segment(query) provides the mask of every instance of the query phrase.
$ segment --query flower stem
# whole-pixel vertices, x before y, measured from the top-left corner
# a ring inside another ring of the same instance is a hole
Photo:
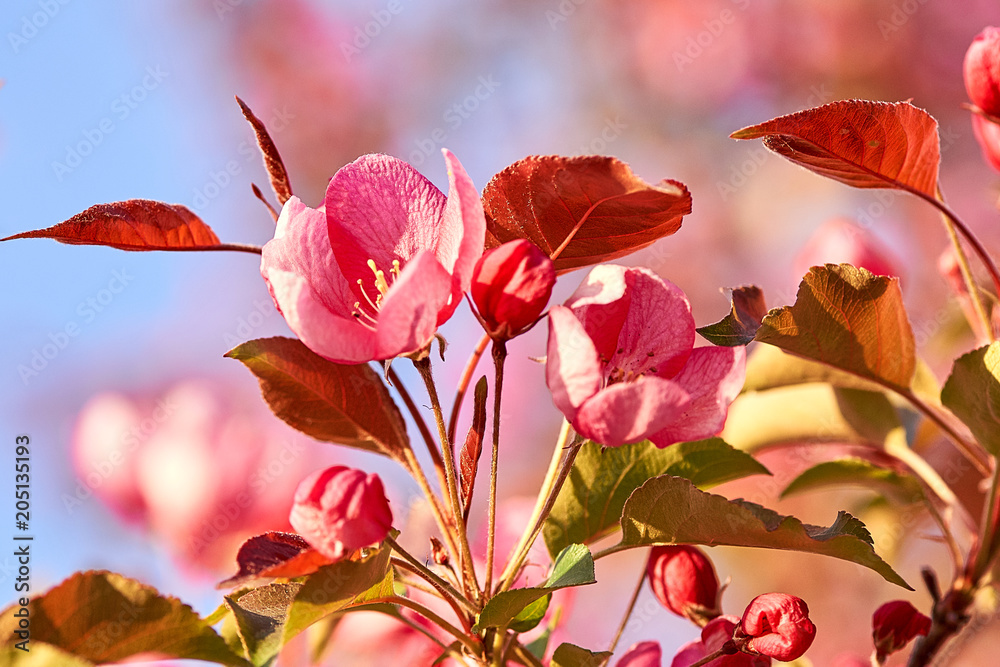
[[[1000,501],[1000,466],[995,463],[989,491],[985,500],[982,523],[980,530],[980,540],[976,547],[971,574],[971,582],[974,586],[988,571],[994,556],[995,543],[997,538],[998,522],[1000,518],[1000,509],[998,505]]]
[[[981,474],[986,475],[990,473],[991,465],[989,457],[978,443],[966,439],[935,409],[917,396],[910,390],[903,390],[893,387],[888,387],[904,398],[939,427],[954,443],[960,451]]]
[[[724,648],[721,648],[692,664],[688,667],[700,667],[708,664],[720,657],[731,654],[725,651]]]
[[[506,344],[502,339],[493,343],[493,357],[495,370],[494,400],[492,434],[492,449],[490,483],[488,510],[488,534],[486,572],[485,576],[484,593],[488,595],[492,588],[495,545],[496,507],[499,446],[500,417],[504,364],[507,355]]]
[[[446,489],[445,480],[442,472],[444,465],[431,433],[422,415],[396,372],[390,366],[388,376],[393,386],[399,394],[412,417],[427,447],[438,474],[442,489]]]
[[[445,473],[445,493],[449,502],[452,519],[458,533],[457,538],[461,549],[460,558],[462,569],[465,574],[463,578],[468,591],[478,591],[478,584],[459,497],[453,450],[444,421],[439,398],[432,375],[430,357],[412,361],[424,380],[435,419],[438,428]]]
[[[506,591],[511,587],[535,540],[541,532],[545,519],[549,514],[564,483],[569,474],[582,443],[577,435],[570,443],[571,425],[564,420],[563,427],[558,438],[553,457],[539,493],[532,516],[528,523],[532,528],[523,534],[504,570],[498,592]]]
[[[448,432],[449,441],[454,442],[456,437],[457,423],[460,409],[467,391],[479,362],[490,340],[489,334],[484,334],[478,343],[468,361],[458,386],[449,421]]]
[[[607,651],[613,654],[618,643],[627,625],[629,619],[633,611],[646,579],[646,573],[647,569],[645,566],[642,570],[636,586],[634,590],[625,613],[614,637]]]
[[[384,541],[410,565],[409,569],[426,580],[442,593],[442,597],[449,597],[468,611],[474,614],[478,611],[470,600],[457,590],[448,582],[421,563],[398,544],[392,537],[388,536]]]
[[[464,632],[428,608],[413,600],[400,596],[392,595],[365,601],[365,605],[372,605],[380,603],[386,603],[393,604],[408,608],[423,616],[439,627],[453,636],[474,654],[481,654],[482,648]]]

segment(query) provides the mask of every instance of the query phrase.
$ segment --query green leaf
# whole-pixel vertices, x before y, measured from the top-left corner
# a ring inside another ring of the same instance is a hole
[[[687,480],[679,477],[662,476],[650,480],[634,492],[626,504],[622,518],[623,537],[621,543],[608,551],[663,544],[726,545],[800,551],[829,556],[858,563],[875,571],[888,581],[912,590],[874,551],[872,538],[862,523],[845,512],[840,512],[835,522],[827,528],[804,524],[794,517],[783,516],[753,503],[729,500],[721,496],[700,491]]]
[[[540,587],[516,589],[501,592],[489,600],[478,617],[474,630],[479,631],[489,627],[511,627],[514,620],[520,618],[523,611],[538,600],[548,595],[554,590],[567,587],[586,585],[596,583],[593,559],[589,550],[581,544],[574,544],[564,548],[555,559],[549,576]]]
[[[835,388],[828,384],[810,383],[742,394],[731,405],[722,437],[739,449],[752,453],[767,447],[785,443],[832,442],[882,446],[903,431],[896,411],[884,393]]]
[[[155,589],[118,574],[104,571],[77,572],[44,594],[32,598],[29,607],[32,651],[36,642],[51,645],[85,661],[96,663],[116,662],[141,653],[155,652],[171,658],[199,659],[220,664],[243,667],[249,663],[234,654],[219,635],[187,605],[172,597],[161,596]],[[0,631],[5,646],[13,646],[18,623],[12,607],[2,612]]]
[[[859,458],[844,458],[815,465],[800,474],[781,493],[782,498],[799,492],[829,487],[860,486],[871,489],[904,503],[920,502],[924,496],[923,489],[917,480],[905,472],[893,470]]]
[[[752,342],[767,311],[762,290],[753,284],[732,289],[732,308],[730,314],[717,323],[696,329],[705,339],[718,346],[744,346]]]
[[[543,527],[543,536],[550,555],[554,556],[571,544],[589,544],[618,528],[622,510],[629,495],[647,480],[660,474],[670,474],[691,479],[698,487],[705,488],[755,474],[770,474],[765,468],[748,454],[735,449],[719,438],[680,443],[661,449],[648,441],[614,448],[604,448],[593,442],[587,442],[578,453],[574,466]]]
[[[240,638],[248,655],[256,667],[271,665],[284,645],[312,624],[331,614],[393,593],[392,571],[389,565],[389,549],[383,548],[364,561],[343,561],[323,567],[300,582],[272,584],[225,598],[236,620]]]
[[[602,667],[613,654],[610,652],[592,652],[577,646],[567,643],[562,643],[554,652],[551,663],[551,667]]]
[[[770,344],[797,355],[832,366],[898,391],[905,393],[913,381],[916,366],[915,347],[912,331],[904,308],[898,279],[875,275],[847,264],[813,267],[800,284],[795,304],[771,311],[764,319],[754,340]]]
[[[259,380],[264,399],[277,416],[294,428],[312,437],[386,455],[401,460],[403,449],[409,447],[405,424],[383,381],[373,369],[366,364],[352,365],[333,363],[314,353],[298,340],[280,337],[248,341],[228,352],[225,356],[241,361]]]
[[[945,384],[941,396],[942,402],[969,427],[978,442],[994,456],[1000,456],[1000,342],[995,342],[965,354],[954,363],[952,372]]]
[[[530,631],[538,625],[544,617],[551,601],[551,594],[547,594],[527,606],[510,622],[509,629],[514,632],[521,633]]]

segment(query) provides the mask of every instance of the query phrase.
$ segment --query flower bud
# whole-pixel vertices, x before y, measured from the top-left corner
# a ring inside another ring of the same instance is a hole
[[[904,648],[908,643],[918,635],[927,635],[931,625],[931,619],[918,611],[911,603],[901,600],[896,600],[885,603],[875,611],[872,618],[873,632],[873,637],[877,658],[880,662],[889,655]]]
[[[684,545],[654,547],[651,551],[647,567],[647,575],[653,592],[662,605],[676,614],[685,617],[702,626],[721,613],[718,609],[719,582],[711,561],[696,547]]]
[[[742,650],[770,657],[787,662],[802,656],[811,644],[815,636],[816,628],[808,617],[808,608],[805,602],[799,598],[781,593],[768,593],[757,597],[750,603],[744,612],[736,639],[742,643]]]
[[[296,531],[321,553],[331,559],[338,560],[353,551],[380,541],[386,537],[392,525],[392,516],[381,480],[377,475],[341,466],[334,466],[324,470],[315,472],[302,481],[297,488],[289,520]]]
[[[1000,27],[986,27],[973,41],[967,51],[964,61],[964,79],[967,92],[971,101],[989,115],[1000,116]]]
[[[715,617],[702,628],[700,640],[685,644],[674,657],[670,667],[688,667],[723,648],[724,654],[706,664],[706,667],[769,667],[772,659],[766,656],[752,655],[739,651],[733,639],[740,620],[737,616],[724,615]]]
[[[501,245],[484,253],[475,266],[472,277],[471,295],[485,328],[492,338],[506,340],[524,332],[538,319],[548,302],[556,277],[553,263],[542,251],[525,239],[518,239]]]
[[[971,119],[974,135],[979,144],[984,158],[989,165],[996,170],[1000,172],[1000,125],[994,123],[988,119],[978,115],[973,115]]]
[[[661,667],[662,651],[660,645],[654,641],[645,641],[632,645],[616,664],[616,667]]]

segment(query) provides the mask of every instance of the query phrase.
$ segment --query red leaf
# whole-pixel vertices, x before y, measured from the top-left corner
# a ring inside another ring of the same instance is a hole
[[[126,201],[95,205],[63,222],[48,228],[20,233],[0,240],[4,241],[25,238],[52,238],[62,243],[107,246],[130,251],[238,250],[259,253],[261,248],[221,243],[216,235],[198,216],[182,205],[141,199],[131,199]]]
[[[249,539],[240,547],[237,555],[238,573],[232,577],[218,584],[216,588],[230,588],[255,583],[262,579],[281,577],[291,578],[309,574],[332,562],[310,546],[308,542],[300,536],[293,533],[277,532],[269,532]]]
[[[478,464],[482,453],[482,447],[486,426],[487,379],[483,375],[478,382],[475,389],[473,421],[460,454],[460,474],[463,515],[467,519],[470,510]]]
[[[698,328],[697,332],[715,345],[724,346],[748,345],[754,338],[763,318],[768,314],[762,290],[757,286],[751,285],[737,287],[732,290],[732,308],[730,313],[720,321],[714,324]]]
[[[248,106],[237,96],[236,99],[246,120],[250,123],[255,133],[258,144],[263,156],[265,167],[269,175],[271,186],[281,206],[293,195],[288,175],[278,151],[266,128],[261,120],[255,116]]]
[[[404,460],[403,449],[409,447],[405,423],[380,376],[367,365],[336,364],[318,355],[294,338],[273,337],[248,341],[228,352],[225,356],[239,360],[258,378],[264,398],[274,414],[296,429],[318,440],[334,442]]]
[[[926,112],[907,102],[891,103],[860,100],[846,100],[780,117],[734,132],[731,137],[737,139],[763,138],[766,147],[801,166],[854,187],[863,188],[898,188],[932,199],[936,198],[940,157],[937,121]]]
[[[519,238],[528,239],[553,259],[558,273],[623,257],[677,231],[680,227],[682,217],[691,212],[691,197],[686,187],[678,181],[665,180],[656,185],[650,185],[634,175],[626,164],[612,157],[594,156],[570,157],[554,156],[530,156],[511,165],[493,177],[484,189],[482,198],[487,218],[486,248],[491,248]]]

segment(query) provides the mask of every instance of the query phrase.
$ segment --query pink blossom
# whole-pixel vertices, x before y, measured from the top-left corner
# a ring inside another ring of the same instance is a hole
[[[815,626],[808,617],[808,608],[805,602],[799,598],[781,593],[768,593],[757,597],[750,603],[744,612],[740,625],[741,632],[750,639],[743,645],[746,651],[772,657],[782,661],[790,661],[802,656],[812,643],[816,630]]]
[[[630,647],[616,664],[616,667],[661,667],[662,661],[662,651],[660,645],[654,641],[645,641],[634,644]]]
[[[980,146],[984,158],[991,167],[1000,172],[1000,125],[997,124],[979,115],[973,115],[971,118],[974,134]]]
[[[931,626],[931,619],[920,612],[908,601],[896,600],[881,605],[875,612],[872,619],[873,633],[873,640],[878,658],[882,661],[887,656],[902,649],[912,640],[919,635],[927,635]]]
[[[476,265],[472,278],[471,295],[483,324],[493,338],[506,340],[520,334],[534,324],[547,304],[556,280],[554,264],[538,247],[523,238],[500,245],[485,253]]]
[[[695,326],[687,298],[678,287],[643,268],[602,265],[594,268],[565,305],[551,308],[546,379],[554,402],[580,435],[610,447],[648,439],[659,447],[713,436],[722,429],[729,405],[743,386],[746,353],[743,348],[706,347],[694,348]]]
[[[647,569],[647,574],[653,594],[666,608],[678,615],[688,618],[699,625],[703,625],[712,618],[719,615],[718,606],[719,583],[712,563],[698,548],[686,545],[654,546],[650,553]]]
[[[323,208],[310,209],[294,196],[284,204],[273,239],[263,247],[261,271],[276,305],[292,329],[312,351],[338,363],[362,363],[418,352],[430,342],[438,326],[450,317],[469,287],[474,266],[483,251],[485,219],[479,195],[456,157],[444,150],[451,185],[447,197],[406,162],[384,155],[366,155],[340,169],[329,183]]]
[[[715,618],[702,628],[701,639],[684,645],[674,657],[671,663],[671,667],[687,667],[723,648],[726,643],[731,641],[740,621],[739,617],[728,615],[723,615]],[[719,657],[707,663],[707,667],[770,667],[771,659],[766,656],[753,655],[738,652],[734,643],[729,650],[734,652]]]
[[[392,526],[392,516],[381,480],[376,474],[367,475],[362,471],[342,466],[334,466],[311,474],[301,482],[295,494],[293,505],[289,519],[294,529],[315,548],[330,559],[338,560],[353,551],[380,541],[385,538]]]
[[[877,275],[896,276],[900,275],[899,263],[885,247],[868,231],[852,220],[844,218],[833,218],[822,225],[810,238],[800,251],[793,262],[796,285],[811,266],[829,263],[848,263],[856,267],[864,268]]]
[[[973,41],[966,52],[963,70],[966,89],[970,99],[974,104],[987,113],[994,116],[1000,116],[1000,27],[986,27]]]

